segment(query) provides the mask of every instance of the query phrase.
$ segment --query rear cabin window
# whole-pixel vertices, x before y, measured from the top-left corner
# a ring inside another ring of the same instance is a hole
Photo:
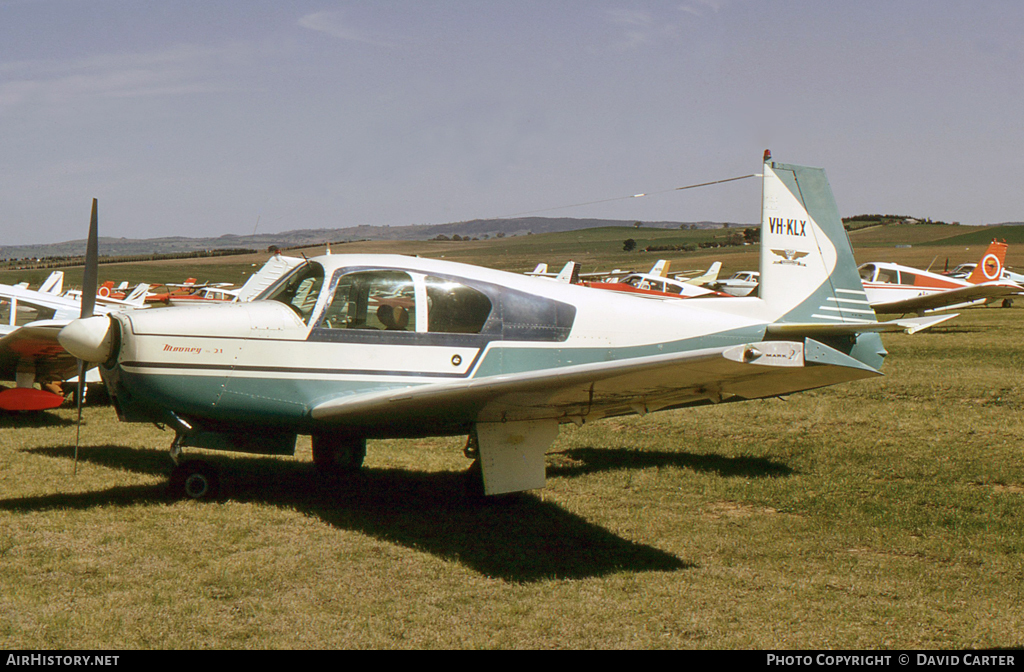
[[[344,275],[338,281],[331,303],[326,310],[319,326],[326,329],[349,329],[399,331],[416,331],[416,300],[413,280],[409,274],[399,271],[373,270],[356,272]]]
[[[492,307],[490,299],[480,291],[457,282],[429,276],[426,279],[426,290],[428,306],[428,332],[477,334],[481,332],[491,313]]]

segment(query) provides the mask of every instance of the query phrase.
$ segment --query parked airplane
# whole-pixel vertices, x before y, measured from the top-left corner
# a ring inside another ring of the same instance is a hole
[[[667,275],[668,262],[660,259],[650,273],[629,273],[620,278],[611,278],[602,282],[585,282],[584,285],[591,288],[631,293],[652,298],[687,298],[725,296],[712,289],[683,280],[673,279]]]
[[[824,170],[774,162],[766,151],[763,178],[761,290],[759,298],[711,298],[698,301],[658,301],[446,261],[390,255],[334,255],[307,260],[250,303],[146,310],[75,320],[59,334],[61,342],[78,357],[99,364],[121,421],[162,423],[174,429],[172,488],[197,500],[217,493],[218,472],[203,460],[181,460],[183,448],[198,447],[270,454],[292,454],[297,434],[312,434],[313,463],[327,470],[361,467],[368,438],[468,435],[466,454],[476,460],[486,495],[544,487],[546,451],[563,423],[581,424],[606,417],[712,403],[771,397],[876,375],[886,353],[878,332],[921,329],[948,316],[877,322],[872,311],[863,309],[865,294]],[[780,248],[805,251],[798,260],[774,252]]]
[[[716,278],[721,267],[721,262],[714,262],[705,273],[697,277],[687,278],[674,277],[669,273],[670,265],[669,260],[659,259],[647,273],[624,272],[618,269],[609,273],[594,272],[588,273],[580,273],[580,263],[569,261],[558,274],[548,272],[546,264],[539,264],[526,275],[551,278],[559,282],[584,285],[592,288],[624,292],[655,298],[691,298],[701,296],[713,296],[718,293],[702,286],[705,281]],[[595,281],[587,278],[602,278]]]
[[[1007,244],[993,241],[969,276],[963,279],[890,263],[876,262],[862,264],[859,271],[867,296],[868,303],[877,313],[913,313],[922,314],[984,304],[997,299],[1007,300],[1024,291],[1024,287],[1015,283],[1001,279]]]
[[[55,270],[37,290],[28,289],[27,283],[12,286],[0,284],[0,380],[13,381],[16,387],[0,390],[0,411],[34,411],[55,408],[61,405],[65,399],[55,384],[78,375],[76,360],[64,350],[57,339],[60,330],[82,314],[81,292],[71,291],[61,294],[64,273]],[[123,302],[111,299],[103,304],[95,297],[95,313],[104,315],[112,310],[142,305],[147,286],[142,285]]]
[[[728,278],[717,282],[711,285],[717,290],[732,296],[748,296],[756,289],[760,281],[760,273],[756,271],[743,271],[735,273]]]
[[[957,266],[953,270],[942,274],[949,276],[962,279],[966,279],[972,275],[977,267],[977,263],[965,263]],[[1000,279],[1018,284],[1024,286],[1024,274],[1011,271],[1003,266]],[[1004,304],[1008,300],[1004,299]]]

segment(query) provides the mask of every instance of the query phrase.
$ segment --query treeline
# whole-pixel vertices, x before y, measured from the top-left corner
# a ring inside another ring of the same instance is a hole
[[[158,254],[118,256],[103,256],[98,259],[98,264],[126,263],[165,260],[228,256],[257,253],[255,249],[231,248],[224,249]],[[0,267],[17,270],[52,269],[83,266],[86,259],[82,256],[52,256],[37,258],[29,258],[11,259],[0,262]]]
[[[940,220],[933,220],[929,218],[917,218],[905,215],[879,214],[863,214],[854,216],[842,218],[844,228],[849,231],[875,226],[886,226],[895,224],[916,225],[946,225],[959,226],[961,222],[947,222]]]
[[[696,242],[689,242],[680,244],[648,245],[642,249],[646,252],[691,252],[701,249],[707,249],[755,244],[760,242],[760,229],[756,227],[749,227],[740,232],[736,232],[727,236],[724,240],[718,239]],[[630,251],[636,248],[635,240],[627,239],[623,245],[624,251]]]

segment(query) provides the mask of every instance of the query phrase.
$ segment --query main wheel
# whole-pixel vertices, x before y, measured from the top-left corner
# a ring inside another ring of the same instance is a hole
[[[171,475],[169,487],[171,496],[176,499],[187,499],[203,501],[216,498],[219,492],[219,479],[216,469],[208,463],[202,460],[188,460],[176,466]]]
[[[366,453],[366,438],[329,434],[313,434],[312,439],[312,456],[314,464],[317,468],[326,472],[339,473],[357,472],[362,466]]]

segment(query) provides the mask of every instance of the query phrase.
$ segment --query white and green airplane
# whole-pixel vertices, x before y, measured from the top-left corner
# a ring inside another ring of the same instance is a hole
[[[125,312],[76,320],[61,332],[60,341],[69,352],[99,366],[121,421],[162,423],[174,429],[172,486],[185,496],[201,499],[217,493],[217,471],[204,460],[181,460],[183,448],[195,447],[267,454],[292,454],[298,434],[311,434],[314,464],[334,471],[361,467],[367,438],[469,435],[465,453],[478,464],[484,492],[489,495],[541,488],[545,485],[545,454],[564,423],[582,424],[613,416],[782,395],[877,375],[886,353],[878,332],[897,330],[915,331],[948,318],[914,318],[879,324],[868,302],[824,170],[775,162],[764,153],[760,296],[660,301],[446,261],[391,255],[328,255],[307,260],[250,303]]]

